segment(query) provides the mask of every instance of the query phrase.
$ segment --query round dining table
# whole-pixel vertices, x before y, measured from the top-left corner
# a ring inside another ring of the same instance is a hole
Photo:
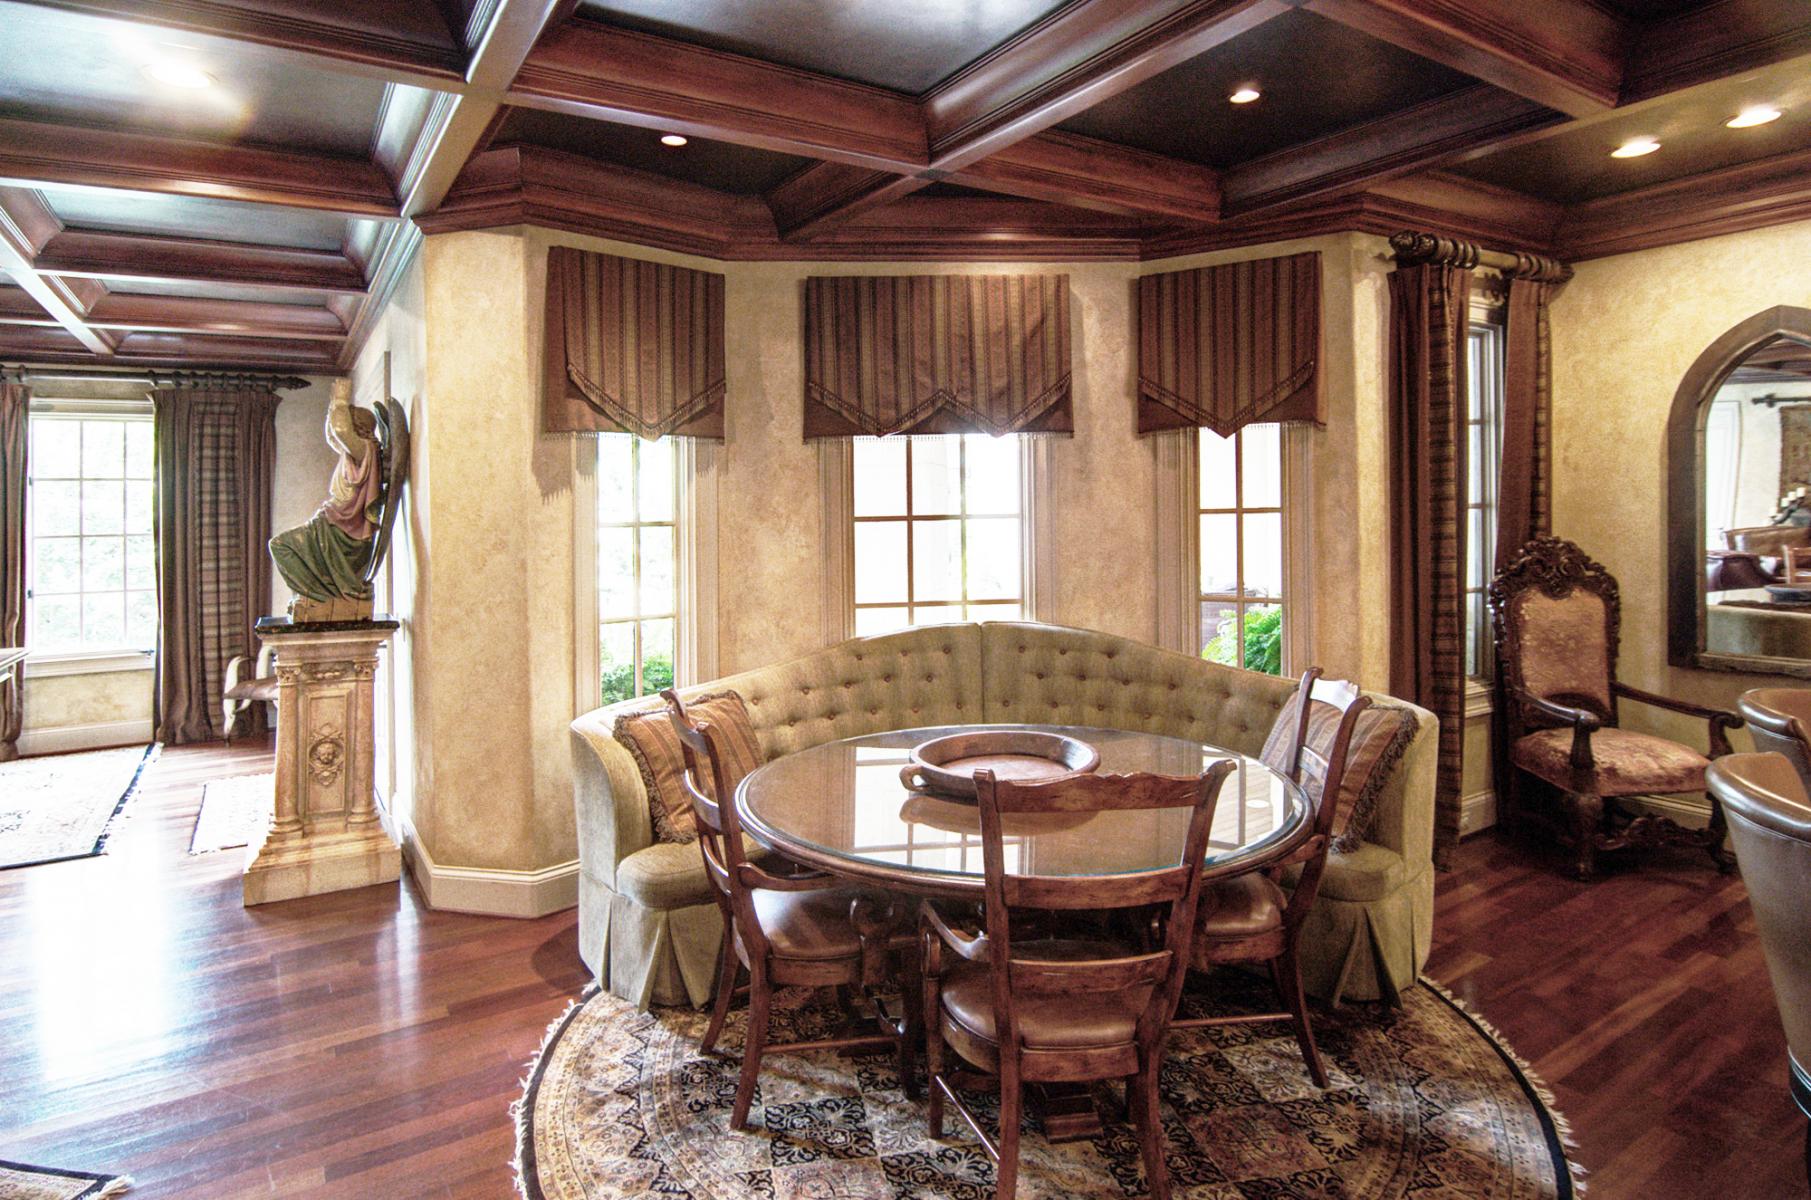
[[[1099,728],[1028,725],[976,725],[917,728],[866,735],[820,745],[772,760],[747,775],[737,791],[736,804],[745,831],[791,860],[856,881],[927,897],[979,900],[985,892],[979,818],[975,802],[911,790],[900,779],[914,747],[933,738],[988,729],[1036,730],[1077,738],[1098,750],[1101,773],[1154,772],[1179,776],[1197,775],[1217,761],[1232,759],[1237,766],[1219,795],[1205,866],[1211,877],[1263,867],[1292,851],[1309,833],[1306,803],[1298,786],[1254,757],[1193,741],[1154,734]],[[1083,876],[1157,869],[1174,865],[1191,815],[1184,809],[1013,815],[1004,826],[1007,871],[1044,876]]]

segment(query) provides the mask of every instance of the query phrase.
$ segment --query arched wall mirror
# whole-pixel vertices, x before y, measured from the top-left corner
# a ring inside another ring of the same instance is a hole
[[[1758,314],[1718,338],[1688,370],[1675,396],[1669,424],[1669,602],[1670,658],[1674,665],[1811,677],[1811,309],[1781,305]]]

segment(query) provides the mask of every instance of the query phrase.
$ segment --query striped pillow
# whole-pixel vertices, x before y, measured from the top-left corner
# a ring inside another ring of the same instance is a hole
[[[623,714],[617,718],[612,734],[635,758],[647,795],[650,814],[657,841],[689,844],[697,837],[695,815],[683,784],[684,754],[668,710],[664,707]],[[734,789],[745,776],[764,761],[743,699],[734,691],[701,696],[686,702],[687,711],[696,722],[708,724],[730,789]],[[713,781],[707,777],[698,781],[703,793],[714,796]]]
[[[1348,757],[1332,826],[1332,848],[1344,854],[1357,850],[1369,828],[1383,787],[1414,736],[1415,723],[1409,710],[1375,703],[1359,715],[1348,748]],[[1299,688],[1278,714],[1259,758],[1274,770],[1286,774],[1302,697]],[[1321,702],[1311,712],[1304,745],[1324,759],[1329,758],[1343,713],[1332,705]],[[1317,777],[1312,757],[1305,757],[1302,784],[1318,810],[1323,780]]]

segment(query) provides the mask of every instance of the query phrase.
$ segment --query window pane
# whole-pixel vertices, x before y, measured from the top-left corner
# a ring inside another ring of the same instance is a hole
[[[1243,505],[1249,508],[1277,508],[1281,506],[1281,463],[1280,426],[1273,424],[1247,426],[1242,432]]]
[[[104,477],[121,478],[124,474],[124,427],[121,421],[95,420],[82,420],[82,471],[85,477]]]
[[[858,522],[854,530],[855,574],[855,603],[902,603],[908,601],[906,523],[902,521]]]
[[[126,644],[132,648],[148,650],[155,649],[158,631],[158,611],[155,593],[148,590],[126,592]]]
[[[1016,621],[1022,619],[1021,605],[1017,603],[1006,603],[1002,604],[990,603],[988,604],[971,604],[968,609],[968,619],[972,621]]]
[[[147,481],[126,483],[125,488],[126,514],[126,532],[134,534],[151,534],[153,527],[153,485]]]
[[[139,420],[126,423],[126,473],[130,478],[149,479],[154,476],[153,423],[147,420]]]
[[[961,512],[960,439],[955,437],[934,436],[913,438],[911,455],[913,512],[918,515],[956,514]]]
[[[76,478],[80,472],[81,422],[46,418],[31,418],[29,423],[31,432],[29,472],[35,479],[56,478]]]
[[[1200,517],[1200,544],[1201,590],[1203,594],[1231,594],[1236,592],[1238,582],[1237,517],[1230,514],[1210,515]]]
[[[910,623],[908,610],[903,607],[886,607],[882,608],[858,608],[855,613],[855,631],[858,636],[869,636],[896,631],[907,627]]]
[[[83,596],[82,639],[85,644],[93,646],[118,646],[124,644],[124,593],[112,592],[97,594],[87,594]]]
[[[31,486],[31,502],[33,531],[36,536],[73,535],[81,532],[81,484],[74,482],[56,482],[36,481]]]
[[[1236,485],[1234,443],[1233,439],[1223,437],[1203,428],[1200,432],[1199,452],[1201,481],[1200,506],[1205,509],[1232,508],[1236,503]]]
[[[35,538],[33,542],[34,555],[33,572],[30,585],[34,595],[38,596],[79,591],[81,578],[80,543],[77,538]]]
[[[963,605],[930,605],[916,607],[913,611],[913,624],[920,625],[961,622],[965,620]]]
[[[81,609],[79,596],[61,597],[34,597],[32,602],[33,614],[33,628],[31,640],[38,649],[58,649],[79,645],[81,641]]]
[[[1016,518],[987,518],[968,521],[968,598],[977,600],[1016,599],[1021,595],[1021,522]]]
[[[674,622],[670,618],[642,622],[642,694],[654,694],[663,689],[672,687],[674,682]]]
[[[603,623],[600,629],[601,703],[609,704],[632,698],[635,694],[634,650],[635,640],[635,624],[626,623]]]
[[[1248,514],[1244,519],[1244,590],[1247,595],[1278,597],[1282,595],[1281,514]]]
[[[124,539],[117,537],[86,537],[81,539],[82,555],[82,588],[86,592],[123,590],[125,582]]]
[[[968,513],[995,514],[1011,514],[1020,512],[1020,476],[1021,446],[1016,438],[1008,437],[995,438],[982,435],[971,435],[965,438],[967,505]]]
[[[856,516],[901,516],[905,515],[906,438],[857,438],[853,440],[853,511]]]
[[[126,538],[126,587],[136,589],[150,589],[156,587],[156,569],[153,538],[149,536],[135,536]]]
[[[124,532],[124,485],[117,481],[104,481],[84,480],[81,486],[82,530],[85,534],[118,534]]]
[[[934,602],[960,601],[963,595],[963,578],[961,548],[962,523],[953,520],[913,522],[912,529],[913,568],[913,599]]]
[[[1487,586],[1489,578],[1488,556],[1490,548],[1488,534],[1488,511],[1481,508],[1469,509],[1468,543],[1467,547],[1468,569],[1466,584],[1467,588],[1480,588]]]
[[[670,614],[675,610],[675,559],[674,530],[670,525],[640,528],[641,572],[641,612],[649,615]]]
[[[1201,606],[1201,631],[1202,657],[1211,661],[1233,666],[1239,665],[1240,648],[1237,627],[1237,604],[1225,601],[1202,601]]]
[[[1245,609],[1241,627],[1242,633],[1243,664],[1247,669],[1277,675],[1281,673],[1282,628],[1283,615],[1281,607],[1276,605],[1253,605]]]
[[[675,486],[674,482],[676,442],[672,437],[656,442],[642,441],[638,447],[639,468],[639,519],[643,521],[670,521],[674,519]]]
[[[632,488],[633,474],[632,450],[634,439],[630,434],[600,434],[598,438],[596,478],[597,482],[599,521],[606,523],[627,523],[634,519]]]
[[[635,615],[634,530],[625,528],[605,528],[598,531],[598,570],[599,612],[605,618]]]

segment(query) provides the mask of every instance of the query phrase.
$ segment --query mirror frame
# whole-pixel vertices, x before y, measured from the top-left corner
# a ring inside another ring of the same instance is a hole
[[[1709,402],[1751,352],[1780,337],[1811,345],[1811,308],[1782,305],[1759,312],[1721,335],[1692,363],[1675,393],[1667,429],[1667,467],[1662,510],[1667,519],[1669,663],[1676,667],[1784,675],[1811,679],[1811,661],[1717,652],[1708,649],[1704,584],[1705,524],[1704,501],[1704,434]]]

